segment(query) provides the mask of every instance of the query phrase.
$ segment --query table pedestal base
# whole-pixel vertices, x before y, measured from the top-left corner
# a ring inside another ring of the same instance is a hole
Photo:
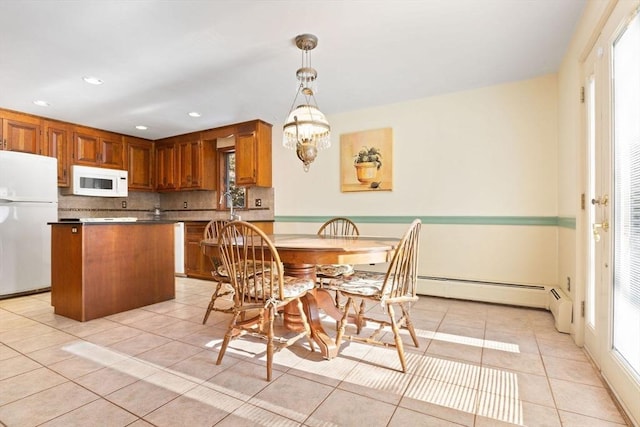
[[[333,339],[327,335],[322,326],[319,314],[319,309],[321,309],[327,314],[336,320],[340,320],[342,316],[342,312],[336,308],[332,297],[326,290],[315,288],[307,293],[303,298],[306,316],[311,329],[311,334],[312,338],[318,345],[322,354],[327,360],[337,356],[338,349]],[[295,331],[299,331],[304,329],[297,306],[293,304],[288,304],[284,310],[284,325],[289,329]],[[292,276],[316,280],[315,269],[315,265],[305,264],[284,264],[286,274]]]

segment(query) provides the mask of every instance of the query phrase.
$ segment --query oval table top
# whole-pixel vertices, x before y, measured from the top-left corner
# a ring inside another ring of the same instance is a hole
[[[315,234],[270,234],[269,238],[277,249],[283,263],[292,264],[366,264],[388,262],[400,239],[391,237],[363,236],[347,236],[333,237],[319,236]],[[217,247],[217,239],[208,239],[201,242],[202,246]]]

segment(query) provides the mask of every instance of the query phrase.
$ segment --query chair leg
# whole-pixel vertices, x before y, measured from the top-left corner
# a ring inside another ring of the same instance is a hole
[[[348,318],[349,308],[352,301],[351,297],[348,297],[346,302],[343,316],[338,323],[338,329],[336,338],[335,342],[336,346],[339,350],[343,336],[345,331],[346,325]]]
[[[274,331],[275,309],[272,305],[268,309],[267,335],[267,381],[271,381],[272,375],[272,369],[274,349],[273,338],[274,340]]]
[[[221,363],[229,343],[232,338],[234,329],[239,313],[235,312],[227,330],[224,337],[223,342],[220,349],[216,363],[216,365],[220,365]]]
[[[356,311],[356,318],[357,334],[361,334],[360,333],[365,322],[364,317],[366,306],[365,300],[361,299],[359,307]],[[354,306],[355,309],[355,301],[351,301]]]
[[[402,340],[397,322],[395,318],[395,315],[393,307],[390,303],[387,308],[390,319],[391,326],[394,336],[395,344],[402,368],[402,372],[406,373],[407,369]]]
[[[222,286],[222,282],[218,281],[216,287],[209,303],[205,314],[202,322],[203,326],[207,321],[210,314],[214,309],[215,305],[215,302],[219,295],[220,290]]]
[[[212,299],[210,302],[208,306],[202,322],[203,325],[205,325],[212,310],[213,310],[215,302],[215,299],[212,295]]]
[[[311,351],[314,352],[315,350],[315,346],[311,334],[311,329],[308,320],[307,316],[304,310],[304,306],[300,298],[296,298],[296,303],[301,319],[303,325],[305,329],[306,335],[307,340],[310,346]]]
[[[415,330],[410,318],[409,312],[408,311],[405,307],[401,302],[400,307],[401,307],[406,328],[407,328],[412,338],[414,344],[416,348],[419,348],[419,344]]]
[[[340,292],[336,290],[334,296],[334,304],[337,309],[340,310],[347,312],[349,307],[349,303],[342,304],[340,300],[341,293]],[[340,322],[338,319],[336,322],[336,331],[339,331],[340,326]],[[347,302],[350,299],[348,298],[347,298]]]
[[[340,293],[339,291],[335,291],[334,299],[336,308],[341,309],[340,297]]]

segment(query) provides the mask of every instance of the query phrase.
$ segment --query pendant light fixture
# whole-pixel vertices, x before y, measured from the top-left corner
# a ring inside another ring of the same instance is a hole
[[[317,46],[317,36],[310,34],[302,34],[295,38],[296,45],[302,52],[302,66],[297,70],[296,75],[298,86],[295,98],[283,128],[283,144],[285,148],[295,149],[298,157],[303,163],[304,171],[308,172],[310,164],[315,160],[318,150],[330,147],[330,126],[324,114],[318,109],[315,97],[317,71],[311,67],[309,52]],[[304,100],[298,103],[298,96],[302,96]]]

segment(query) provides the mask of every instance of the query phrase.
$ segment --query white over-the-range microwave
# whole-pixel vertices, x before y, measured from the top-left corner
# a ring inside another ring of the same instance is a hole
[[[63,189],[63,194],[69,194],[86,196],[109,197],[128,197],[128,172],[124,170],[111,169],[77,165],[71,165],[71,181],[69,189]]]

